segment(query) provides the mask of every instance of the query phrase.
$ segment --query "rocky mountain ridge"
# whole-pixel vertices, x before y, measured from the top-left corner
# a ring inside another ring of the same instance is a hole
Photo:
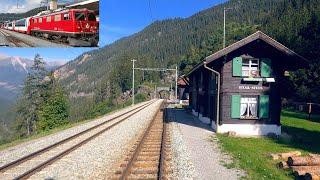
[[[29,73],[33,64],[33,60],[17,56],[10,56],[0,55],[0,103],[0,107],[3,109],[8,106],[2,104],[9,104],[14,102],[16,98],[20,95],[24,80],[27,77],[28,71]],[[65,64],[65,62],[61,62],[57,61],[58,62],[47,62],[45,67],[49,70],[53,70]]]

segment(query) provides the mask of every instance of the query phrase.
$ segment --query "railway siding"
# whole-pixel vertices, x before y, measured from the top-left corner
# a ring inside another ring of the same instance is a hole
[[[15,163],[10,166],[0,166],[0,179],[15,179],[17,178],[43,179],[104,179],[109,174],[108,170],[112,169],[120,159],[126,153],[136,140],[146,128],[162,104],[162,100],[155,100],[126,109],[124,113],[115,113],[113,117],[99,122],[81,131],[80,136],[66,136],[62,138],[63,142],[53,146],[44,146],[47,151],[39,151],[40,153],[34,151],[28,152],[37,156],[30,156],[30,157],[23,155],[18,158],[24,157],[22,162]],[[15,161],[17,159],[11,159],[9,162]],[[13,148],[12,151],[19,151]]]
[[[70,46],[63,44],[54,43],[49,41],[38,38],[28,35],[16,32],[3,29],[0,29],[3,35],[3,38],[6,38],[6,41],[10,43],[8,45],[11,47],[70,47]]]
[[[154,114],[160,106],[161,101],[157,101],[140,112],[134,115],[123,122],[84,145],[73,152],[62,158],[58,161],[47,167],[40,172],[30,177],[30,179],[80,179],[104,179],[109,172],[114,166],[129,149],[133,145],[132,143],[146,127],[151,120]]]
[[[58,142],[66,138],[74,135],[80,132],[97,125],[105,121],[113,118],[121,114],[129,111],[133,109],[147,103],[140,103],[135,106],[126,108],[113,113],[92,121],[61,131],[41,138],[36,139],[8,148],[4,150],[0,151],[0,167],[1,167],[8,163],[18,159],[31,153]]]

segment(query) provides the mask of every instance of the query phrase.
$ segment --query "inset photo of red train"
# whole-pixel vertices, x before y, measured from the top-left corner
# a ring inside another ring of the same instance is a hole
[[[14,0],[16,4],[8,6],[7,13],[0,13],[0,47],[99,47],[99,0],[35,0],[30,2],[22,0]]]

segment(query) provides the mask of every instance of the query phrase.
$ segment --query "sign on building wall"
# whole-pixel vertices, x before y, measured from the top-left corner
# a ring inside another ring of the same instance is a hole
[[[239,86],[239,89],[242,90],[263,90],[263,87],[259,86]]]

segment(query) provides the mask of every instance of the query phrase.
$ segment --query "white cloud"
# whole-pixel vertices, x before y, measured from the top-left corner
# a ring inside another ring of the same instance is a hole
[[[8,58],[9,56],[5,54],[0,52],[0,60]]]
[[[26,12],[33,9],[37,7],[40,7],[40,4],[42,0],[1,0],[2,6],[0,6],[0,12],[3,13],[21,13]],[[66,2],[69,0],[65,0],[62,2]],[[68,1],[72,1],[74,0],[70,0]]]
[[[2,6],[0,6],[0,12],[5,13],[21,13],[26,12],[32,9],[40,6],[40,4],[41,0],[6,0],[1,0],[6,2],[2,3],[6,5]]]

